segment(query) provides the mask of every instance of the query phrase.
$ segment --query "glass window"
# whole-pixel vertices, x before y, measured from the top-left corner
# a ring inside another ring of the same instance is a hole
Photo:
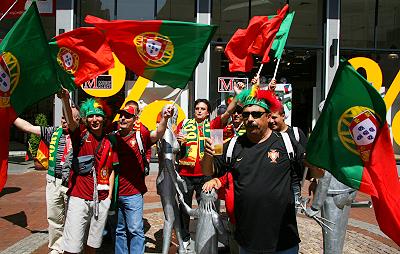
[[[152,1],[146,0],[134,0],[136,1],[128,0],[117,0],[117,19],[136,20],[152,20],[154,19],[154,15],[155,1],[153,0]]]
[[[104,0],[100,1],[96,0],[84,0],[80,1],[80,6],[78,6],[78,27],[83,26],[87,26],[87,25],[84,21],[86,15],[92,15],[103,19],[110,20],[114,19],[115,16],[114,11],[115,13],[115,8],[114,1]]]
[[[309,0],[307,1],[290,1],[290,12],[295,11],[295,14],[288,38],[287,44],[294,45],[322,45],[323,38],[322,34],[323,28],[323,19],[322,15],[323,11],[323,1],[315,0]]]
[[[341,34],[340,47],[370,48],[374,47],[374,37],[375,15],[375,0],[353,0],[351,1],[341,1],[341,23],[340,32]]]
[[[195,17],[196,1],[194,0],[156,0],[157,12],[156,19],[163,20],[172,20],[192,22],[196,21]]]
[[[218,28],[214,36],[214,40],[227,42],[238,28],[246,28],[248,24],[249,18],[249,2],[241,0],[214,0],[212,6],[212,24],[217,25]]]
[[[385,48],[400,49],[400,1],[396,0],[387,0],[383,1],[379,1],[378,13],[377,32],[377,48]]]

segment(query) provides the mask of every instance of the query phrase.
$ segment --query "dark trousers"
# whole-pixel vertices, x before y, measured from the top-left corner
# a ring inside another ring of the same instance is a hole
[[[186,182],[187,188],[187,193],[183,193],[185,203],[190,207],[192,207],[192,200],[194,192],[196,192],[196,197],[197,203],[199,206],[200,202],[200,195],[202,191],[202,187],[204,183],[210,180],[211,180],[211,176],[198,176],[191,177],[185,176],[181,176],[184,181]],[[190,238],[189,224],[190,222],[190,216],[184,212],[182,206],[180,209],[181,220],[182,222],[182,227],[181,231],[182,233],[182,237],[184,241],[188,241]]]

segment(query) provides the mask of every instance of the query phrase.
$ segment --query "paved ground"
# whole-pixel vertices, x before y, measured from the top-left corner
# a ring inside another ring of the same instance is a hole
[[[9,164],[9,177],[5,189],[0,194],[0,253],[34,253],[38,254],[47,253],[47,229],[45,198],[45,172],[35,171],[31,162],[27,163],[14,158]],[[347,232],[344,253],[400,253],[400,247],[384,235],[377,226],[373,210],[369,208],[353,208]],[[149,191],[145,196],[145,213],[144,217],[146,234],[146,253],[160,253],[162,245],[163,214],[160,201],[155,189],[156,168],[153,163],[150,176],[146,178]],[[322,253],[322,237],[320,227],[312,220],[301,215],[297,218],[302,241],[300,248],[300,253]],[[103,246],[98,253],[112,253],[112,240],[105,238]],[[176,253],[176,243],[175,238],[169,252]],[[369,200],[366,195],[358,195],[357,200]],[[221,249],[220,253],[227,253]]]

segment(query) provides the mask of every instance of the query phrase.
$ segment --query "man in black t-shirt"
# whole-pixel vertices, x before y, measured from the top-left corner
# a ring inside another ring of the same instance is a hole
[[[246,133],[238,138],[233,151],[229,166],[226,161],[227,144],[224,148],[223,156],[214,156],[214,151],[211,140],[207,139],[204,157],[202,163],[202,168],[205,175],[221,175],[227,170],[231,170],[234,181],[234,211],[236,222],[235,237],[240,246],[240,253],[298,253],[300,239],[298,233],[295,212],[294,200],[291,189],[291,164],[281,134],[270,129],[268,124],[271,118],[271,111],[275,111],[280,107],[280,103],[270,91],[258,90],[256,85],[253,91],[245,90],[237,97],[243,106],[243,116]],[[217,185],[212,187],[218,189]]]

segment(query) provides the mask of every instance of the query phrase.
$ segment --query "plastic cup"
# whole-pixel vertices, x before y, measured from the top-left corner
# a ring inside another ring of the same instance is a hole
[[[217,155],[222,155],[223,153],[223,129],[211,129],[210,132],[210,137],[212,141],[214,149],[214,154]]]

